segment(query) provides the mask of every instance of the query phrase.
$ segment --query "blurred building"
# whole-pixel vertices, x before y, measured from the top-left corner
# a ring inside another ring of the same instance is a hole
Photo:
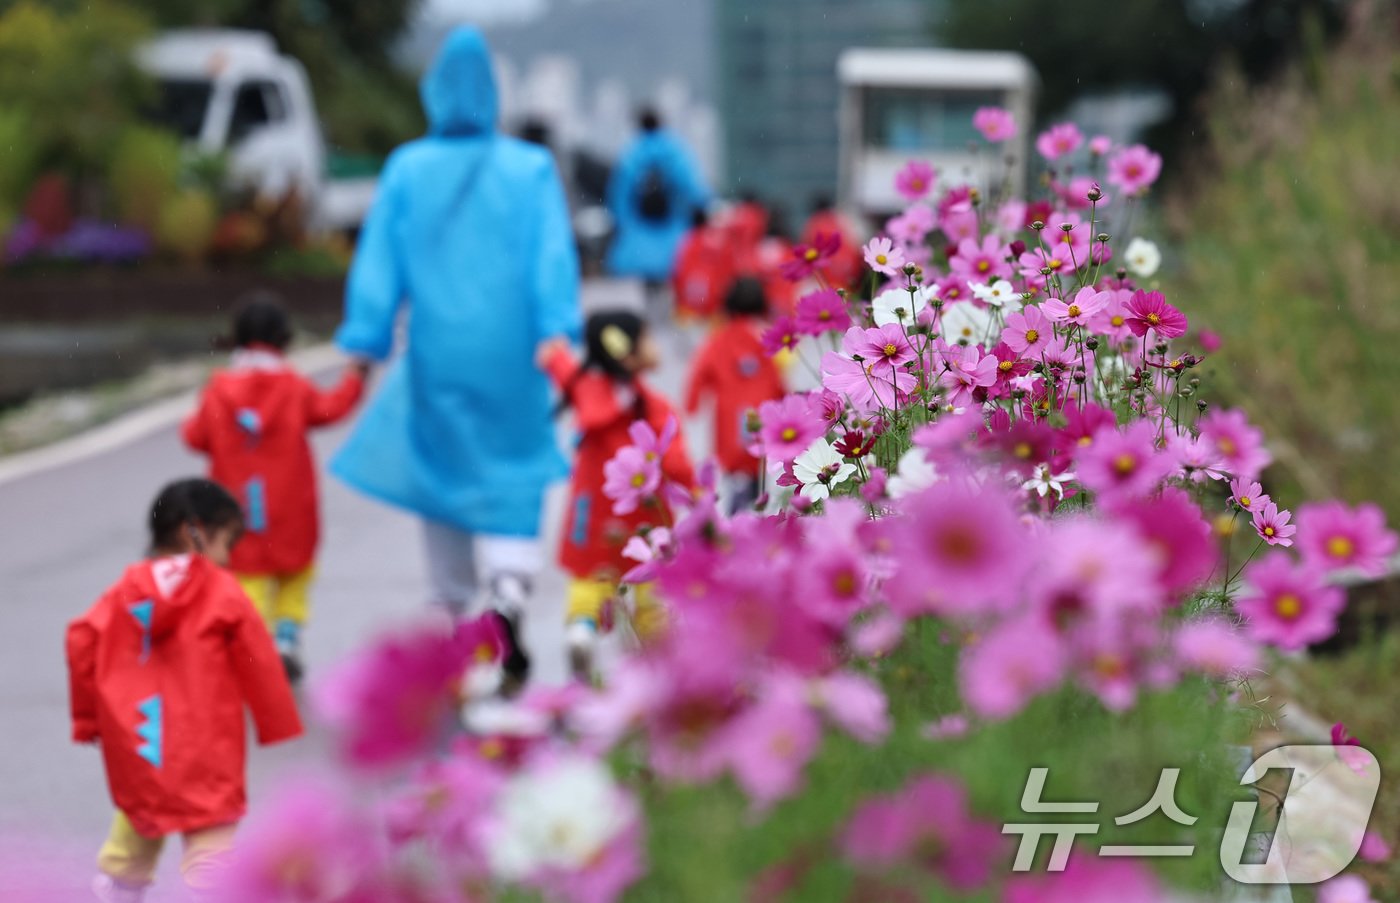
[[[925,0],[773,0],[716,0],[715,22],[718,92],[724,135],[724,172],[730,193],[750,191],[783,204],[793,215],[805,213],[815,193],[833,194],[838,174],[836,60],[845,48],[929,46],[937,3]]]

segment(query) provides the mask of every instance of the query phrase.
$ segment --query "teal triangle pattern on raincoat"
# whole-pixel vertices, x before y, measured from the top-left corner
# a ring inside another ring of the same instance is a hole
[[[162,763],[163,710],[161,696],[157,694],[138,703],[137,708],[144,720],[136,729],[137,736],[144,741],[137,749],[138,754],[156,768],[160,768]]]

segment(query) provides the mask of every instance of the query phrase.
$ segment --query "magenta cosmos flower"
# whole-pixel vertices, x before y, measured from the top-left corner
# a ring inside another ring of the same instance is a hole
[[[1076,472],[1084,485],[1094,491],[1109,497],[1146,496],[1174,471],[1175,465],[1169,456],[1158,452],[1155,446],[1156,426],[1148,421],[1136,421],[1121,431],[1103,428],[1077,455]]]
[[[857,807],[841,836],[840,846],[845,857],[856,866],[885,870],[904,864],[929,871],[950,887],[963,893],[985,885],[1002,853],[1003,843],[999,826],[973,818],[964,788],[954,780],[936,775],[924,775],[893,794],[871,798]]]
[[[847,332],[842,346],[852,358],[864,362],[872,374],[888,378],[888,374],[915,359],[915,353],[903,328],[897,324],[888,324],[883,326],[868,328],[854,327]]]
[[[803,685],[799,681],[774,679],[761,699],[733,721],[727,732],[727,755],[730,769],[755,810],[764,811],[774,803],[791,795],[800,788],[803,770],[817,750],[822,734],[820,721],[805,697]]]
[[[1231,496],[1230,501],[1237,507],[1252,516],[1254,512],[1261,508],[1272,499],[1264,492],[1261,484],[1257,482],[1232,479],[1229,485]]]
[[[972,122],[975,129],[988,141],[994,143],[1000,143],[1012,139],[1016,133],[1016,125],[1014,117],[1006,108],[986,106],[978,108],[973,115]]]
[[[795,311],[795,321],[798,329],[807,334],[815,336],[830,331],[846,331],[852,324],[845,302],[835,290],[823,289],[803,296],[798,300]]]
[[[903,249],[897,246],[889,238],[877,237],[870,240],[864,248],[864,258],[867,264],[874,271],[889,276],[898,276],[905,262],[905,254]]]
[[[1192,590],[1213,573],[1218,561],[1218,550],[1209,525],[1201,515],[1201,510],[1181,488],[1169,487],[1153,498],[1137,498],[1115,501],[1113,515],[1136,528],[1136,532],[1152,553],[1157,563],[1157,580],[1165,593],[1174,594]]]
[[[1185,334],[1188,328],[1188,320],[1181,312],[1167,302],[1161,293],[1137,290],[1125,306],[1127,326],[1135,336],[1142,337],[1150,330],[1160,337],[1166,339],[1176,338]]]
[[[975,239],[965,239],[958,243],[956,252],[949,260],[951,272],[965,280],[981,283],[986,283],[998,278],[1007,279],[1012,276],[1012,267],[1007,261],[1008,248],[994,235],[986,235],[980,245]]]
[[[1086,327],[1092,319],[1108,304],[1112,297],[1110,293],[1097,291],[1091,285],[1080,289],[1069,303],[1059,298],[1049,298],[1041,305],[1045,313],[1054,322]]]
[[[1161,886],[1151,868],[1139,862],[1121,859],[1113,860],[1072,855],[1063,871],[1030,876],[1017,876],[1008,881],[1001,899],[1003,903],[1128,903],[1168,903],[1182,898]]]
[[[1067,656],[1059,636],[1040,617],[1022,617],[999,625],[975,644],[964,649],[959,666],[959,684],[962,696],[972,712],[983,718],[999,720],[1008,718],[1019,712],[1035,697],[1051,690],[1061,682],[1067,670]]]
[[[1288,511],[1279,509],[1271,500],[1256,506],[1252,516],[1253,525],[1260,538],[1268,545],[1288,547],[1293,544],[1292,536],[1296,533],[1297,528],[1289,523],[1292,514]]]
[[[1072,153],[1080,147],[1084,140],[1081,131],[1072,123],[1062,123],[1053,126],[1038,136],[1036,143],[1037,150],[1045,159],[1052,162]]]
[[[1287,650],[1295,650],[1325,639],[1335,633],[1337,616],[1345,605],[1345,596],[1340,589],[1327,585],[1321,571],[1307,564],[1294,564],[1284,553],[1273,553],[1249,566],[1245,572],[1246,593],[1237,603],[1237,610],[1247,618],[1246,631],[1255,640],[1276,645]]]
[[[1211,617],[1188,621],[1179,628],[1173,638],[1173,649],[1178,661],[1184,668],[1221,678],[1228,678],[1252,670],[1258,666],[1259,648],[1224,618]]]
[[[781,265],[780,272],[786,279],[796,282],[808,278],[823,267],[840,249],[842,242],[841,234],[818,232],[813,236],[812,244],[799,244],[793,249],[792,258]]]
[[[1000,338],[1015,352],[1029,358],[1037,357],[1053,336],[1053,324],[1040,307],[1031,305],[1019,312],[1010,314],[1006,318],[1006,324]]]
[[[1162,158],[1143,145],[1139,144],[1124,149],[1109,158],[1107,166],[1107,180],[1127,194],[1136,194],[1142,192],[1156,181],[1161,172]]]
[[[1213,443],[1220,459],[1233,477],[1247,481],[1255,481],[1264,468],[1272,462],[1272,456],[1263,445],[1262,433],[1250,425],[1243,410],[1214,410],[1201,419],[1199,425],[1201,437]]]
[[[767,401],[761,404],[758,411],[761,426],[759,435],[764,455],[772,461],[790,461],[826,434],[826,426],[814,410],[812,402],[807,396],[790,395],[781,399]]]
[[[1314,566],[1328,570],[1353,568],[1368,576],[1379,577],[1385,573],[1389,560],[1397,550],[1397,535],[1387,527],[1383,513],[1375,504],[1366,503],[1350,509],[1340,501],[1305,504],[1299,511],[1300,550],[1305,560]]]
[[[794,318],[784,316],[776,319],[761,337],[761,342],[764,352],[771,356],[775,355],[785,350],[793,351],[801,340],[803,333]]]
[[[911,202],[918,201],[927,195],[933,187],[936,176],[935,170],[927,161],[913,160],[908,163],[895,175],[895,187],[899,194]]]

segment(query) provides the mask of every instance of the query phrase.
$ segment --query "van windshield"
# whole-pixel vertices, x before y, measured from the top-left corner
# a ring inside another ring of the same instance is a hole
[[[1005,92],[993,90],[942,90],[934,88],[873,88],[867,90],[863,128],[865,142],[869,147],[902,152],[927,152],[963,150],[979,136],[970,122],[978,107],[1001,104],[1005,99]]]
[[[198,138],[203,127],[213,87],[211,81],[199,79],[161,79],[158,84],[159,94],[151,116],[158,123],[177,132],[183,139],[192,140]]]

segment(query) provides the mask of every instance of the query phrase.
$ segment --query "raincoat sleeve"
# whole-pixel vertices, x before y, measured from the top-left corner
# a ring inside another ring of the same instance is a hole
[[[75,742],[84,743],[92,742],[98,738],[96,671],[98,632],[92,621],[92,612],[68,625],[66,640],[66,654],[69,672],[72,737]]]
[[[361,371],[353,367],[348,369],[337,384],[329,390],[323,390],[308,380],[306,381],[307,423],[312,427],[332,424],[340,420],[350,413],[363,395],[365,381]]]
[[[405,293],[403,270],[394,239],[394,225],[399,218],[400,195],[395,157],[391,157],[383,170],[377,195],[362,229],[347,281],[345,318],[336,335],[336,344],[347,353],[380,361],[387,358],[392,348],[396,317]]]
[[[672,176],[677,182],[678,192],[682,199],[682,206],[686,208],[687,215],[691,211],[703,208],[709,203],[709,191],[698,168],[683,145],[679,141],[671,140],[670,145],[672,164]]]
[[[687,385],[685,407],[686,412],[692,415],[697,412],[705,395],[714,393],[714,345],[708,342],[701,350],[690,373]]]
[[[210,440],[207,422],[207,407],[205,395],[201,395],[199,406],[183,423],[181,429],[181,437],[185,444],[193,450],[207,453],[210,448]]]
[[[573,409],[576,428],[582,432],[600,429],[611,424],[624,414],[610,381],[605,378],[589,378],[589,374],[581,374],[581,366],[568,350],[560,348],[546,360],[544,369],[560,390],[567,396],[566,401]]]
[[[534,270],[534,309],[536,316],[537,342],[563,336],[576,342],[581,332],[581,316],[579,306],[579,264],[567,204],[560,179],[551,160],[542,171],[540,190],[541,202],[540,232],[535,245],[537,254]]]
[[[279,656],[261,617],[246,598],[235,598],[236,612],[230,634],[230,656],[242,695],[252,714],[260,743],[267,745],[296,737],[302,733],[302,727],[294,698]]]
[[[673,442],[662,457],[662,469],[666,477],[676,483],[689,489],[693,489],[695,485],[695,471],[687,447],[683,432],[678,432]]]

